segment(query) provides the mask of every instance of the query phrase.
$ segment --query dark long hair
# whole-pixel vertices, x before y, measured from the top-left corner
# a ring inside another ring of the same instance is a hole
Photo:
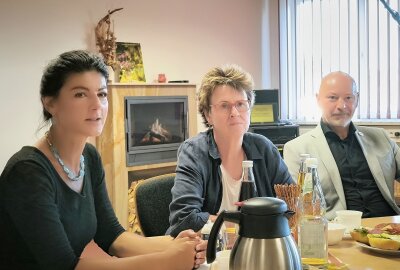
[[[45,69],[41,79],[40,92],[41,101],[45,97],[52,97],[56,98],[59,96],[60,92],[68,77],[72,74],[80,73],[88,71],[96,71],[102,74],[107,80],[109,75],[108,74],[107,67],[102,57],[96,54],[83,50],[74,50],[63,53],[49,63]],[[42,102],[43,116],[45,124],[52,118],[52,115],[47,111]]]

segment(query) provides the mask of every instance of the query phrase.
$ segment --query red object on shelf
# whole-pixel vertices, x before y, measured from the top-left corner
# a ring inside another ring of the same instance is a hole
[[[158,74],[158,82],[161,83],[165,83],[167,79],[166,78],[165,74]]]

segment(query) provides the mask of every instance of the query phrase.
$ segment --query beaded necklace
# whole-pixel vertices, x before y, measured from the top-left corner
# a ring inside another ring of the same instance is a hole
[[[49,147],[54,156],[63,169],[67,176],[71,181],[77,181],[81,179],[83,179],[85,173],[84,169],[85,169],[84,157],[82,154],[80,157],[80,170],[78,175],[75,175],[72,171],[72,170],[67,167],[62,160],[60,156],[58,151],[52,143],[49,138],[49,132],[47,131],[45,135],[46,140]]]

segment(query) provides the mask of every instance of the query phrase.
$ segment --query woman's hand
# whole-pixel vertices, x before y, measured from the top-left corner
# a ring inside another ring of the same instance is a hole
[[[194,261],[193,268],[197,268],[202,264],[205,262],[207,245],[207,241],[201,239],[197,233],[192,230],[185,230],[178,234],[179,235],[175,238],[178,239],[187,237],[196,241],[196,244],[195,249],[196,253],[194,257]]]
[[[194,268],[194,259],[196,255],[196,250],[197,240],[187,237],[177,237],[172,241],[172,245],[169,246],[165,252],[168,257],[168,261],[172,267],[170,268],[166,267],[166,269],[187,270]]]
[[[205,262],[206,257],[206,253],[207,245],[208,241],[200,239],[200,241],[196,246],[196,250],[195,263],[194,268],[198,268],[199,266]]]
[[[196,239],[200,236],[197,233],[190,229],[189,230],[185,230],[180,232],[177,236],[176,239],[187,237],[194,239]]]

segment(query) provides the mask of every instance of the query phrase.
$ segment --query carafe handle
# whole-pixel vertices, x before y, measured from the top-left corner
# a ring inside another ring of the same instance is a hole
[[[289,210],[285,212],[284,215],[287,219],[288,219],[293,216],[296,212],[294,211]]]
[[[241,212],[239,211],[227,211],[223,210],[218,216],[211,230],[208,241],[207,248],[207,254],[206,252],[207,259],[207,263],[209,264],[213,262],[215,260],[216,256],[216,241],[218,234],[223,222],[225,221],[229,221],[235,223],[240,224]]]

